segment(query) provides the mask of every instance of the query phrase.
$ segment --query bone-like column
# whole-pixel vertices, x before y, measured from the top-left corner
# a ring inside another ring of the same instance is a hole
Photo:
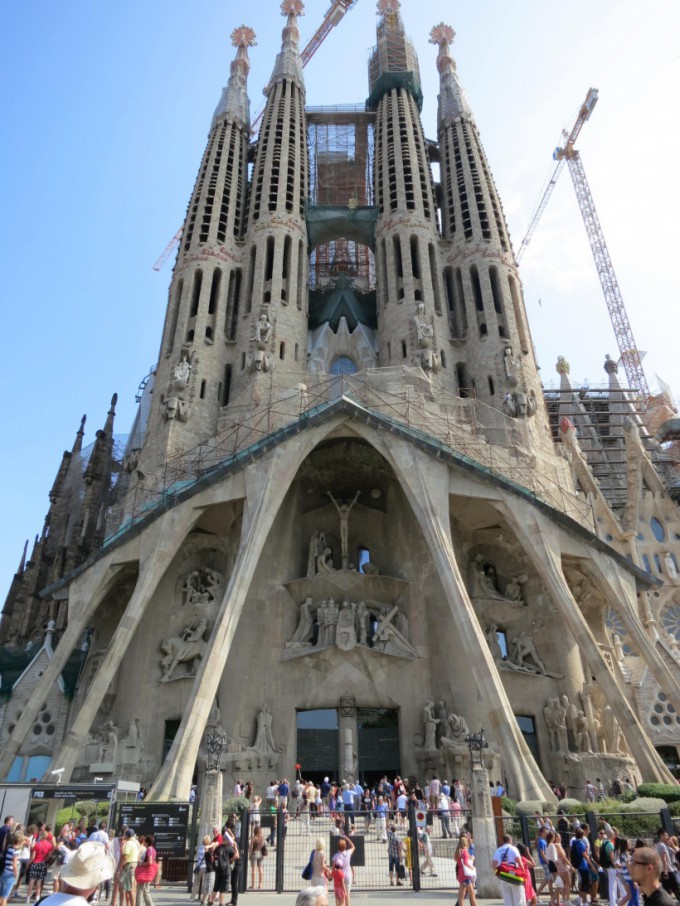
[[[648,739],[634,712],[609,669],[595,640],[571,592],[561,568],[561,551],[557,529],[532,506],[519,504],[517,509],[504,506],[500,507],[514,530],[519,542],[545,584],[564,621],[565,627],[573,636],[590,670],[612,710],[623,732],[632,754],[646,781],[671,782],[671,776]]]
[[[450,532],[449,497],[450,470],[446,465],[427,460],[427,477],[423,472],[418,452],[412,445],[395,443],[393,438],[389,446],[381,442],[379,449],[392,465],[410,503],[433,557],[441,584],[461,641],[461,651],[474,652],[474,664],[470,665],[470,676],[477,686],[480,716],[497,741],[503,758],[503,768],[509,779],[513,790],[520,799],[543,799],[551,802],[554,798],[521,733],[501,679],[476,615],[455,556]]]
[[[79,711],[66,736],[56,760],[66,770],[63,779],[68,779],[77,762],[83,742],[97,714],[109,686],[125,655],[159,583],[195,521],[199,518],[201,511],[185,503],[165,513],[149,526],[140,541],[139,558],[139,574],[134,590],[117,627],[105,656]]]
[[[95,563],[82,579],[76,579],[70,591],[69,600],[69,621],[56,649],[43,674],[42,683],[44,688],[52,688],[57,681],[72,651],[79,643],[85,630],[101,602],[117,582],[125,564],[121,564],[119,560],[114,564],[107,558]],[[0,758],[0,776],[7,776],[20,747],[35,721],[44,700],[38,695],[34,693],[26,703],[12,733],[3,746]]]

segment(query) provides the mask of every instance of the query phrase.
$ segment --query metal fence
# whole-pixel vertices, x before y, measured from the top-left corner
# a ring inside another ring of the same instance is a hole
[[[295,812],[295,806],[290,813],[282,809],[276,813],[243,811],[237,831],[239,837],[242,863],[240,883],[242,890],[258,889],[260,884],[259,866],[251,861],[249,852],[254,828],[258,823],[262,826],[267,844],[267,854],[262,861],[262,890],[272,892],[297,891],[306,884],[301,875],[318,843],[322,845],[327,864],[336,852],[341,832],[347,834],[356,847],[351,860],[353,880],[351,889],[359,891],[383,890],[390,887],[388,847],[383,838],[383,830],[375,812]],[[459,832],[469,821],[469,814],[443,823],[437,812],[425,813],[423,825],[419,826],[415,809],[411,809],[411,814],[403,816],[391,810],[385,826],[394,825],[404,853],[402,859],[405,869],[404,887],[419,890],[452,889],[457,886],[454,856]]]

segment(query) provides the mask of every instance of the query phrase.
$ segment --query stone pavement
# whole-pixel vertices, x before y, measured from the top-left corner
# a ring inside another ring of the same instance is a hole
[[[408,889],[397,889],[380,891],[352,891],[351,902],[359,906],[385,906],[391,902],[415,901],[425,904],[445,903],[452,904],[455,900],[458,891],[453,890],[423,891],[416,893]],[[257,891],[247,891],[239,896],[239,906],[294,906],[296,893],[289,892],[280,894]],[[185,889],[180,887],[161,887],[151,892],[155,906],[189,906],[189,897]],[[503,902],[500,897],[496,899],[477,899],[479,906],[497,906]],[[331,891],[328,903],[333,906],[334,899]]]

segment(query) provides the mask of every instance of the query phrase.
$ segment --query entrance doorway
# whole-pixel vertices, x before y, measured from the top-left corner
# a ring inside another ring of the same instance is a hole
[[[390,780],[400,773],[399,724],[399,712],[395,709],[357,708],[358,768],[360,783],[372,785],[386,775]]]
[[[301,765],[300,772],[304,780],[311,780],[315,783],[321,783],[326,776],[338,779],[339,761],[339,734],[337,709],[317,709],[319,710],[297,711],[297,762]]]
[[[400,773],[399,709],[344,707],[340,708],[297,711],[297,759],[303,779],[321,783],[326,775],[332,780],[338,781],[352,774],[363,784],[373,785],[385,775],[391,779]]]

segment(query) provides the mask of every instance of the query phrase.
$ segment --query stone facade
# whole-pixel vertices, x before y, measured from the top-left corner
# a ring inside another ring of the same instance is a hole
[[[562,359],[563,395],[545,406],[500,199],[451,55],[452,30],[441,24],[432,31],[440,75],[439,140],[442,186],[436,191],[420,119],[419,69],[395,2],[382,3],[377,46],[371,60],[368,111],[374,111],[373,205],[361,206],[375,266],[375,288],[345,272],[330,276],[312,321],[306,293],[311,260],[324,242],[353,243],[360,234],[356,204],[331,212],[311,203],[303,75],[298,46],[299,0],[285,0],[282,48],[274,67],[250,184],[247,178],[249,106],[245,87],[253,32],[242,26],[233,35],[237,56],[215,115],[190,207],[173,279],[153,391],[142,403],[149,416],[123,457],[114,450],[112,411],[84,472],[85,494],[64,495],[74,455],[66,455],[51,497],[50,526],[15,576],[0,628],[5,659],[48,624],[46,640],[0,707],[4,734],[0,770],[5,776],[36,754],[57,758],[66,778],[134,776],[158,798],[184,798],[209,766],[206,733],[224,732],[225,790],[244,774],[263,788],[273,776],[293,776],[303,750],[311,760],[303,770],[366,778],[387,768],[426,777],[433,771],[452,777],[467,771],[466,731],[484,727],[489,743],[484,765],[519,798],[550,799],[549,778],[580,792],[586,778],[666,780],[671,776],[654,746],[680,742],[680,600],[678,570],[680,514],[670,493],[675,475],[610,368],[607,440],[570,388]],[[306,713],[335,714],[325,770],[306,740]],[[389,756],[371,745],[364,725],[376,714],[391,722]],[[36,748],[35,731],[44,704],[54,716],[50,746]],[[71,694],[63,684],[76,651],[81,661]],[[325,217],[324,236],[315,239],[311,224]]]

